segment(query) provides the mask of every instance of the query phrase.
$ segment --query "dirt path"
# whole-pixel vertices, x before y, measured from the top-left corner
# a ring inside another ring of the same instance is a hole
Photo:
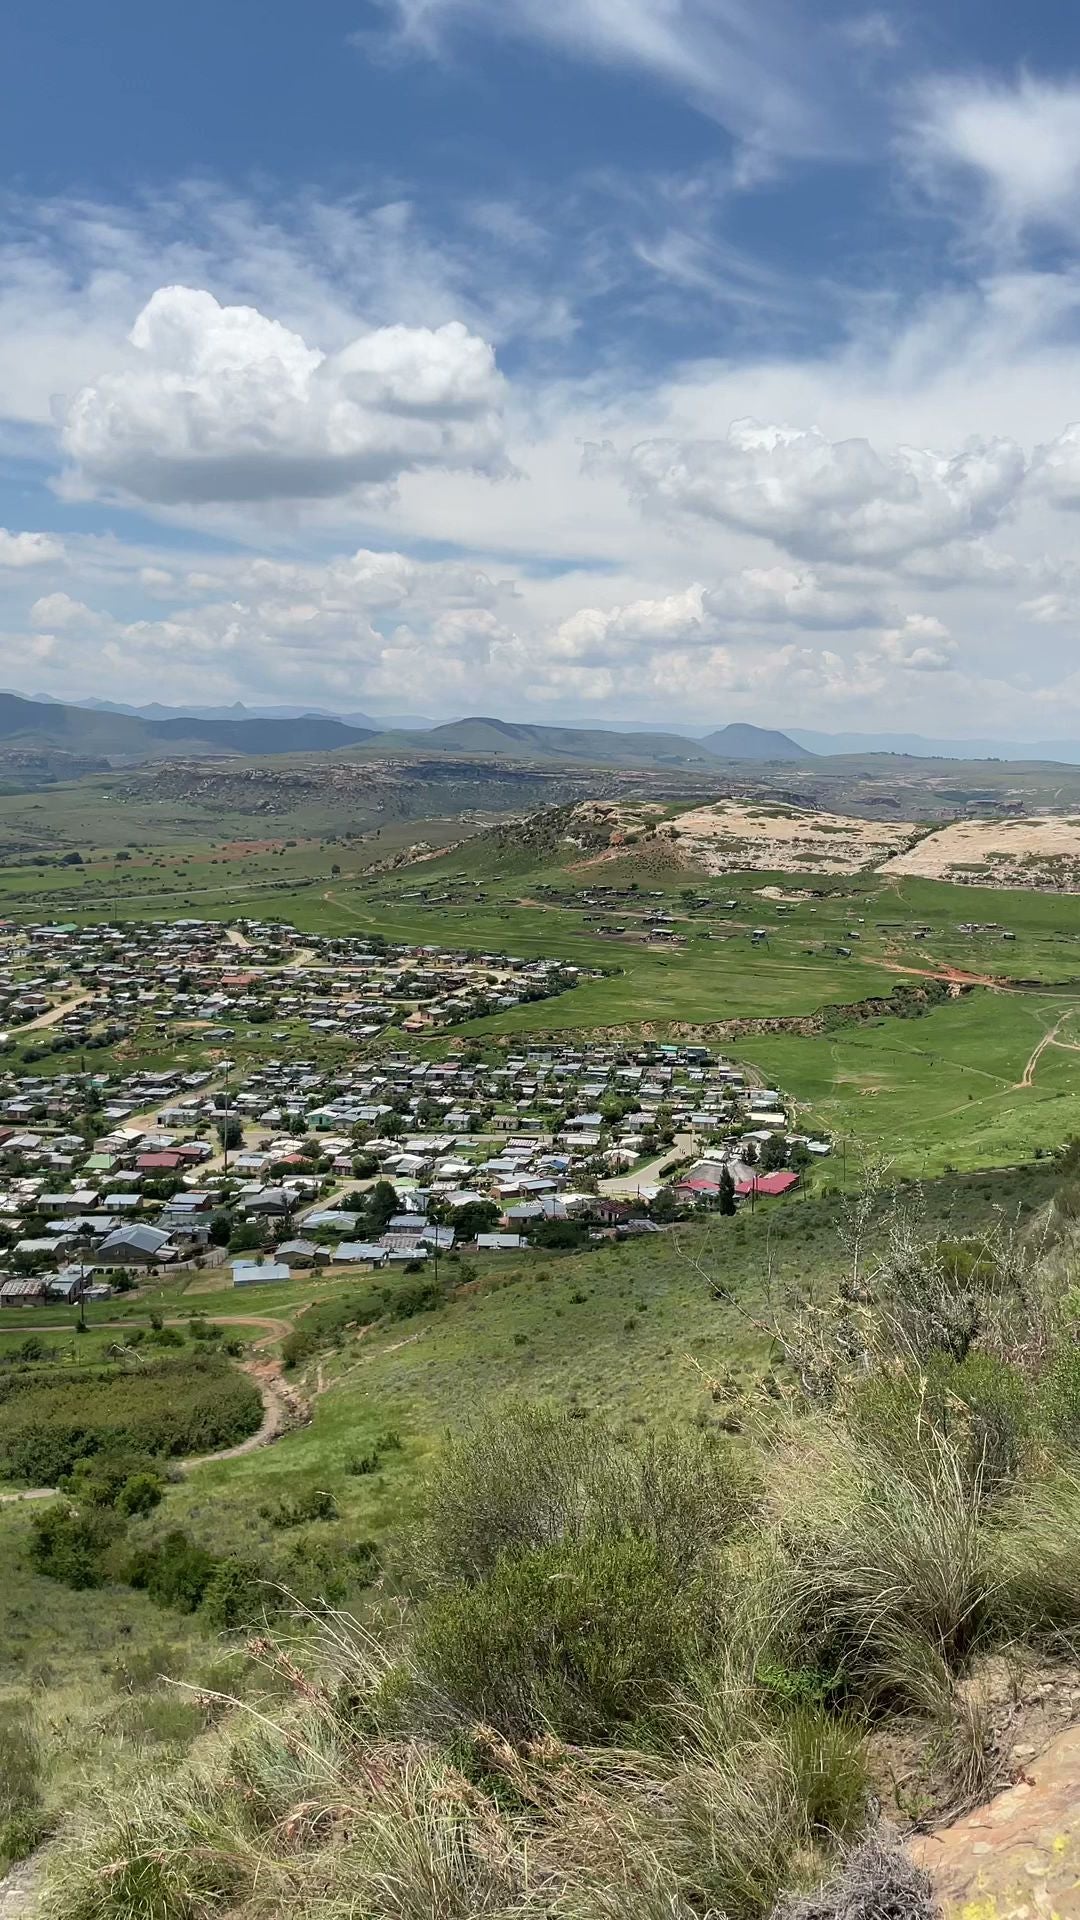
[[[1031,1054],[1025,1066],[1021,1080],[1017,1082],[1015,1090],[1030,1089],[1034,1083],[1034,1078],[1040,1059],[1047,1048],[1055,1044],[1058,1032],[1068,1015],[1064,1013],[1052,1028],[1046,1031]]]
[[[863,964],[902,975],[939,980],[948,984],[979,986],[999,991],[1012,992],[1021,990],[1016,982],[1004,976],[993,976],[965,971],[946,964],[921,967],[867,954],[857,956]]]
[[[12,1869],[0,1882],[0,1920],[30,1920],[32,1905],[36,1900],[43,1871],[43,1855],[35,1855]]]

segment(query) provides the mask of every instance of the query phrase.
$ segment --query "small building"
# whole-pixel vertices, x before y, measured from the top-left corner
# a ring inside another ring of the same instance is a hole
[[[46,1282],[42,1279],[9,1279],[0,1283],[0,1309],[42,1305],[47,1300],[48,1292]]]
[[[288,1281],[291,1277],[290,1269],[284,1262],[276,1261],[251,1262],[242,1260],[232,1262],[233,1283],[234,1288]]]

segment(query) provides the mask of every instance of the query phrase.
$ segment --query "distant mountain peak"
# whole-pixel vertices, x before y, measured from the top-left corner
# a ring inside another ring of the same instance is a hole
[[[701,743],[707,750],[721,758],[732,760],[764,762],[784,762],[807,761],[815,757],[811,751],[780,731],[761,728],[748,723],[731,723],[707,736]]]

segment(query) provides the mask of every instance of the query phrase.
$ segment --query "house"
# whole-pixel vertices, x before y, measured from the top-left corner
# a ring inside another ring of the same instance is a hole
[[[380,1244],[352,1242],[345,1241],[340,1243],[333,1251],[331,1257],[334,1262],[346,1264],[366,1263],[376,1266],[383,1266],[389,1257],[389,1250]]]
[[[797,1185],[799,1176],[790,1170],[782,1170],[751,1177],[736,1184],[736,1195],[741,1198],[755,1196],[778,1197],[788,1192]]]
[[[0,1283],[0,1309],[27,1306],[37,1306],[42,1304],[48,1299],[48,1289],[45,1281],[40,1279],[10,1279]]]
[[[319,1250],[315,1243],[304,1239],[294,1239],[281,1243],[276,1250],[276,1258],[286,1262],[292,1268],[311,1267],[318,1257]]]
[[[291,1213],[294,1203],[294,1197],[284,1187],[265,1187],[244,1202],[244,1211],[251,1214],[271,1216],[282,1216]]]
[[[170,1244],[170,1236],[166,1231],[146,1225],[138,1224],[119,1228],[105,1239],[97,1251],[94,1264],[98,1266],[150,1266],[175,1257],[176,1250]]]
[[[243,1259],[232,1262],[233,1286],[240,1287],[265,1284],[273,1282],[288,1281],[291,1277],[290,1269],[284,1262],[276,1261],[250,1262]]]
[[[478,1234],[476,1240],[477,1251],[491,1251],[496,1252],[521,1250],[527,1246],[527,1242],[520,1234],[491,1232]]]

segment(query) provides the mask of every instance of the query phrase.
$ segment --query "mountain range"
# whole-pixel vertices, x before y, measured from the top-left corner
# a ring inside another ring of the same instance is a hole
[[[741,724],[722,729],[697,742],[677,733],[620,733],[607,730],[548,726],[477,716],[422,729],[354,724],[364,716],[343,717],[317,713],[254,714],[243,708],[184,714],[157,707],[130,713],[111,703],[87,705],[28,699],[12,692],[0,692],[0,748],[57,752],[123,763],[173,756],[236,754],[254,757],[351,749],[382,755],[445,754],[583,765],[705,770],[716,763],[789,761],[813,758],[809,751],[781,734]]]
[[[1080,765],[1080,740],[1009,741],[991,737],[937,738],[914,733],[828,732],[793,726],[783,731],[734,722],[722,729],[613,720],[594,720],[586,727],[543,726],[474,717],[440,724],[418,714],[373,715],[361,710],[337,712],[311,706],[243,704],[177,707],[154,702],[140,707],[93,697],[63,702],[46,693],[26,697],[8,690],[13,698],[31,705],[148,721],[155,728],[154,739],[250,754],[318,751],[362,743],[357,736],[374,735],[408,750],[423,743],[449,751],[507,753],[518,751],[569,759],[591,758],[596,765],[656,759],[659,764],[703,765],[714,755],[727,760],[789,762],[820,756],[883,754],[970,761],[983,759]],[[306,723],[293,734],[281,723],[266,731],[241,731],[251,722]],[[42,741],[54,747],[59,743],[41,717]],[[78,723],[62,722],[69,744],[79,732]],[[116,750],[125,753],[137,736],[127,734]],[[95,750],[89,737],[68,750]],[[623,747],[616,747],[603,736],[623,736]],[[11,737],[0,719],[0,740]],[[691,751],[687,742],[703,750],[704,759]],[[312,722],[332,723],[321,729]]]

